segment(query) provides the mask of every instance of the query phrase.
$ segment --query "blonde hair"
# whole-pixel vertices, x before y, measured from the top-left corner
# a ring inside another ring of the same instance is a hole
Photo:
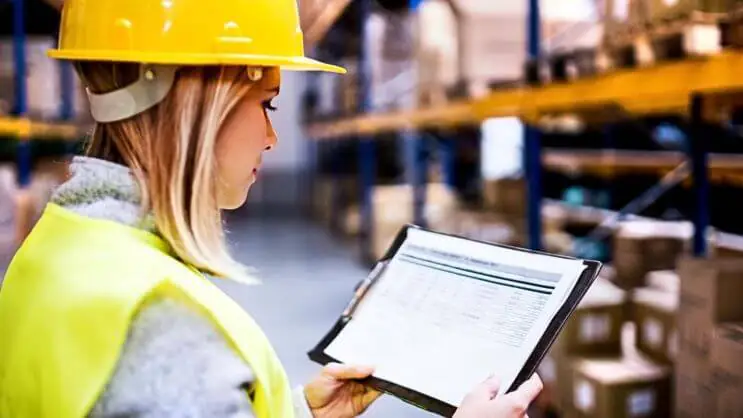
[[[220,211],[217,200],[216,182],[218,173],[215,158],[215,145],[220,128],[228,115],[253,86],[244,67],[209,66],[205,67],[188,67],[180,69],[172,89],[163,101],[146,111],[126,120],[96,125],[94,132],[86,150],[86,155],[126,165],[132,170],[142,192],[142,209],[153,214],[158,232],[170,245],[179,258],[193,266],[216,276],[247,279],[247,270],[232,258],[228,250]],[[139,73],[139,66],[135,64],[85,62],[76,64],[76,68],[86,86],[94,93],[105,93],[125,86],[136,80]]]

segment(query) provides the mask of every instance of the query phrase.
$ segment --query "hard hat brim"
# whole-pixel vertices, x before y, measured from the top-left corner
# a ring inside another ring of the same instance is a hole
[[[236,65],[274,67],[292,71],[317,71],[343,74],[347,72],[345,68],[305,57],[292,57],[244,54],[213,54],[171,53],[149,53],[138,51],[124,51],[118,50],[110,51],[72,50],[51,49],[47,52],[50,57],[61,60],[80,61],[95,61],[141,63],[169,65]]]

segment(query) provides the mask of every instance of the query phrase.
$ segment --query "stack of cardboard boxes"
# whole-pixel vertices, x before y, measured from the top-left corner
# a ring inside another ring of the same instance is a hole
[[[710,359],[713,365],[713,379],[715,383],[715,389],[716,397],[714,410],[718,417],[740,417],[743,413],[743,361],[743,322],[739,323],[729,323],[718,326],[715,330],[710,350]]]
[[[539,372],[545,383],[545,392],[543,396],[550,399],[541,402],[551,405],[562,416],[578,416],[580,410],[588,414],[598,405],[595,398],[590,401],[585,400],[586,385],[582,382],[592,374],[582,369],[582,365],[589,360],[614,361],[622,357],[622,329],[625,322],[625,305],[627,296],[626,292],[611,284],[609,271],[602,273],[573,314],[545,359],[540,366]],[[598,386],[591,386],[594,393],[604,391]],[[585,415],[589,416],[602,416],[604,415]]]
[[[403,185],[376,185],[372,191],[372,222],[373,226],[371,239],[373,256],[377,259],[382,257],[403,225],[414,222],[413,203],[413,187],[407,184]],[[435,230],[444,229],[440,227],[458,212],[459,203],[455,194],[447,185],[440,183],[428,183],[426,189],[425,204],[423,212],[428,228]]]
[[[477,240],[516,246],[526,246],[528,242],[528,232],[526,218],[527,205],[526,184],[523,178],[501,178],[483,181],[482,186],[483,205],[479,207],[462,208],[441,223],[436,226],[443,232],[454,234]],[[573,241],[571,237],[563,231],[563,219],[558,217],[543,216],[542,232],[545,249],[549,252],[560,254],[569,254],[572,248]]]
[[[651,286],[650,287],[635,289],[633,293],[633,300],[632,309],[635,325],[637,349],[651,359],[662,364],[673,364],[678,350],[678,335],[676,327],[676,317],[678,312],[679,300],[679,291],[661,287]],[[677,278],[670,274],[663,278],[671,280]]]
[[[739,323],[743,322],[743,304],[739,301],[743,290],[743,259],[698,259],[684,258],[679,264],[680,286],[680,300],[677,318],[678,338],[678,351],[675,367],[676,378],[675,386],[676,413],[678,417],[736,417],[743,413],[743,368],[740,360],[741,344]]]
[[[344,215],[348,209],[358,200],[358,187],[356,178],[352,176],[324,176],[319,178],[313,183],[312,204],[312,215],[322,224],[328,227],[340,227],[343,223]]]
[[[547,385],[546,396],[553,396],[551,404],[563,417],[653,417],[664,418],[674,416],[674,409],[678,410],[678,371],[694,374],[692,379],[685,380],[687,385],[694,381],[706,390],[697,367],[689,372],[685,368],[691,364],[685,359],[679,330],[683,282],[673,270],[651,271],[634,289],[624,290],[616,286],[612,272],[609,268],[596,282],[572,316],[539,370]],[[727,326],[726,333],[728,345],[719,344],[720,350],[730,353],[736,345],[730,343],[733,326]],[[731,403],[729,396],[723,402]],[[686,366],[679,366],[684,360]]]
[[[47,51],[55,46],[55,41],[52,37],[40,36],[30,36],[26,39],[25,46],[27,63],[26,76],[28,117],[43,119],[55,119],[59,117],[62,104],[62,94],[63,78],[62,66],[56,61],[47,56]],[[13,56],[13,43],[11,37],[4,37],[0,42],[0,57],[5,58],[0,61],[0,114],[10,113],[16,97],[14,60],[8,58]],[[90,122],[90,117],[88,103],[85,93],[79,78],[70,70],[70,80],[72,84],[72,105],[71,112],[73,118],[82,122]]]
[[[632,289],[642,286],[646,275],[650,272],[660,270],[673,270],[679,256],[687,252],[689,240],[692,234],[693,228],[689,222],[641,221],[629,221],[621,223],[615,233],[613,244],[613,265],[616,270],[615,283],[623,289]]]

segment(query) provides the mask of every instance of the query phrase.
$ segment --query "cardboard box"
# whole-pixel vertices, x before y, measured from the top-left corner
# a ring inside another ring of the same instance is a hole
[[[341,226],[347,208],[351,206],[354,202],[358,201],[358,185],[356,177],[344,176],[322,176],[315,181],[312,197],[312,207],[313,215],[325,225],[329,227]]]
[[[647,23],[650,11],[649,4],[649,0],[608,0],[602,3],[604,5],[602,25],[604,26],[604,34],[603,43],[610,46],[615,44],[617,39],[625,39],[629,29],[641,27]]]
[[[672,269],[676,267],[678,257],[686,253],[689,240],[692,234],[692,225],[687,222],[641,221],[630,221],[621,223],[614,236],[613,263],[616,270],[616,282],[621,288],[630,289],[644,285],[645,276],[651,271]]]
[[[716,396],[715,403],[716,416],[736,418],[743,416],[743,360],[743,323],[728,323],[716,328],[711,346],[710,358],[712,365],[713,385]]]
[[[446,89],[454,85],[459,79],[459,48],[456,17],[447,0],[432,0],[422,3],[415,13],[405,10],[376,10],[370,17],[368,22],[369,36],[369,52],[371,56],[371,100],[375,108],[388,110],[403,109],[435,104],[446,100]]]
[[[710,243],[711,251],[716,257],[727,258],[743,258],[743,236],[725,233],[723,232],[716,232],[712,238]]]
[[[672,1],[666,0],[648,0],[649,22],[661,22],[671,19],[678,19],[687,17],[694,12],[715,13],[724,13],[731,10],[736,2],[733,0],[676,0]]]
[[[661,289],[647,288],[640,288],[633,291],[633,310],[634,314],[637,346],[638,350],[655,361],[665,364],[672,364],[678,352],[678,338],[676,324],[676,317],[678,309],[679,299],[678,293],[667,292]]]
[[[725,322],[743,321],[743,305],[740,301],[740,296],[743,292],[743,260],[731,259],[696,259],[689,257],[681,259],[678,270],[681,278],[681,290],[678,320],[680,344],[686,346],[692,345],[703,353],[708,353],[711,334],[714,325]]]
[[[18,246],[18,232],[19,228],[18,223],[17,198],[18,192],[16,176],[14,166],[10,164],[2,164],[0,167],[0,273],[4,272]]]
[[[528,200],[527,196],[526,181],[522,178],[505,178],[494,180],[487,180],[483,182],[483,195],[484,205],[486,209],[509,215],[516,216],[523,218],[526,217]]]
[[[572,404],[572,365],[575,357],[567,356],[556,356],[555,353],[550,353],[544,358],[537,371],[544,384],[545,389],[544,394],[540,394],[539,405],[542,410],[553,409],[557,411],[563,416],[571,416],[566,412],[570,411]]]
[[[740,360],[743,356],[743,323],[728,323],[719,326],[715,329],[710,347],[711,379],[714,395],[712,401],[714,405],[715,416],[726,417],[736,417],[743,416],[743,374],[743,364]]]
[[[572,409],[575,417],[588,418],[617,418],[640,417],[667,418],[671,417],[671,372],[669,368],[636,358],[623,358],[610,360],[592,360],[584,359],[576,361],[573,365],[572,400]]]
[[[670,270],[661,270],[659,271],[652,271],[647,274],[645,280],[646,284],[650,287],[672,293],[680,293],[680,279],[677,272]]]
[[[684,257],[680,261],[678,269],[681,281],[679,307],[677,319],[679,349],[676,361],[675,395],[677,416],[685,417],[716,416],[714,411],[716,407],[715,388],[710,351],[715,325],[725,322],[743,321],[743,306],[740,302],[739,296],[743,290],[743,260],[714,258],[710,259],[697,259]]]
[[[525,233],[525,223],[523,219],[518,219],[487,211],[469,210],[464,209],[456,212],[446,219],[442,219],[438,226],[440,231],[473,239],[478,240],[516,246],[523,245],[522,239]]]
[[[53,38],[44,36],[28,36],[25,42],[26,60],[27,60],[26,75],[28,117],[42,119],[55,119],[59,117],[62,104],[62,74],[59,62],[47,56],[47,50],[54,47],[56,42]],[[13,43],[11,37],[5,37],[0,42],[0,57],[4,57],[0,62],[0,114],[9,113],[12,109],[16,95],[14,79],[15,75],[14,60],[10,59],[13,54]],[[73,118],[82,122],[87,122],[91,120],[88,101],[79,78],[71,69],[70,74],[72,85],[72,105],[71,112]]]
[[[625,304],[627,296],[625,292],[603,278],[598,278],[572,315],[561,332],[551,350],[556,358],[563,358],[567,356],[619,356],[622,352],[622,339],[621,332],[625,317]]]
[[[680,344],[674,371],[674,385],[673,392],[675,417],[682,418],[716,417],[715,411],[714,392],[712,384],[712,371],[708,356],[697,353]]]
[[[413,203],[413,189],[409,184],[403,185],[393,185],[375,186],[372,192],[372,211],[373,223],[372,248],[373,256],[378,260],[385,252],[403,225],[414,222]],[[429,183],[426,188],[426,194],[424,215],[430,229],[436,230],[438,225],[457,212],[459,204],[455,194],[447,185],[439,183]]]

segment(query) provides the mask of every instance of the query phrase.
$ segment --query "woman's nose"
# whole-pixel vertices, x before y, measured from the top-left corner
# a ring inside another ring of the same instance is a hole
[[[278,140],[277,135],[270,118],[267,114],[266,117],[266,130],[267,128],[266,136],[266,140],[265,149],[266,151],[270,150],[276,146]]]

